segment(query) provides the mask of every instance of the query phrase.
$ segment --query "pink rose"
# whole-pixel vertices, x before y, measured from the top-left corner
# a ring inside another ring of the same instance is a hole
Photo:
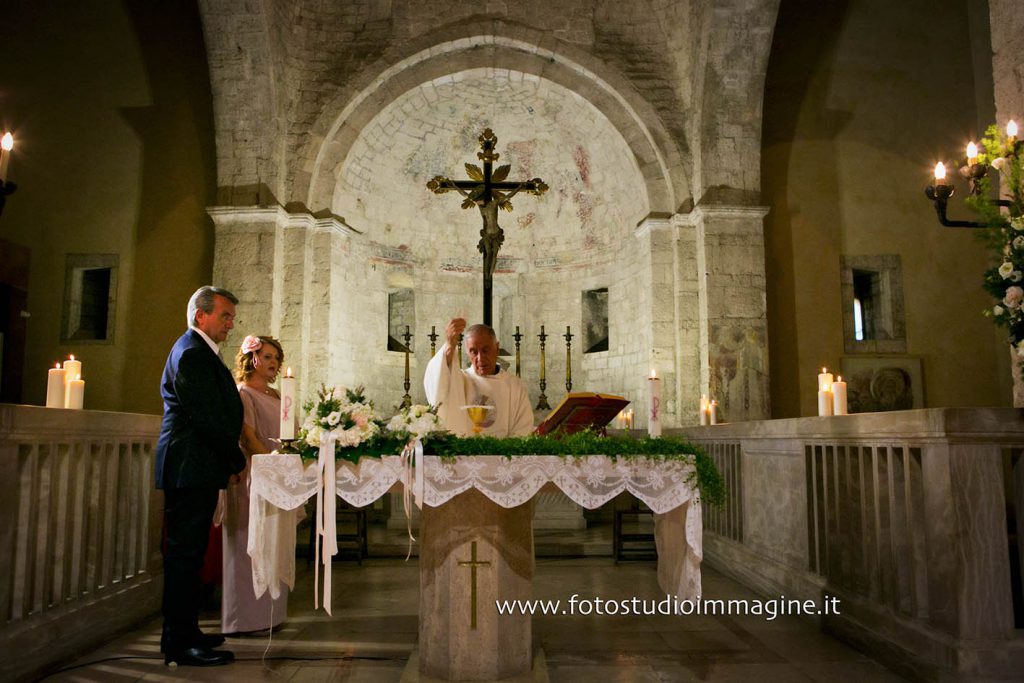
[[[361,428],[365,427],[368,422],[367,417],[362,415],[357,415],[355,419],[356,424]]]
[[[1011,309],[1016,309],[1020,308],[1021,303],[1024,298],[1024,290],[1019,286],[1013,286],[1006,289],[1006,294],[1003,300],[1004,305]]]
[[[241,351],[246,354],[258,351],[263,345],[261,340],[257,336],[249,335],[243,339],[241,346]]]

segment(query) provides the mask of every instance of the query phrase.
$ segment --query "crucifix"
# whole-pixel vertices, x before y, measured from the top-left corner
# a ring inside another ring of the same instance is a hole
[[[458,561],[458,565],[463,566],[469,566],[471,570],[471,630],[477,629],[477,568],[480,566],[488,566],[492,563],[488,561],[477,561],[477,541],[472,541],[471,548],[471,560],[466,560]]]
[[[427,183],[427,188],[439,195],[454,190],[464,197],[461,207],[467,209],[475,206],[479,208],[483,221],[478,248],[483,257],[483,323],[492,326],[492,278],[499,250],[503,242],[504,234],[498,223],[497,213],[499,208],[511,212],[513,208],[510,199],[520,192],[539,196],[548,190],[548,186],[539,178],[523,181],[506,181],[511,166],[507,164],[492,170],[492,165],[500,156],[495,150],[497,139],[492,130],[488,128],[478,137],[481,149],[476,155],[483,163],[483,168],[471,163],[464,164],[470,180],[454,180],[441,176],[436,176]]]

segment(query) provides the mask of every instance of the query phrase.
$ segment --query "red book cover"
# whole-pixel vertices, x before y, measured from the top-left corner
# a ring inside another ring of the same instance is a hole
[[[560,429],[565,433],[573,433],[588,428],[600,430],[610,423],[629,402],[621,396],[605,395],[589,392],[569,393],[562,401],[534,431],[539,435],[545,435]]]

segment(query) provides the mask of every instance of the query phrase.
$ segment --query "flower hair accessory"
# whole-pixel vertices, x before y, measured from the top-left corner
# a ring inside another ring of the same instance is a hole
[[[241,347],[241,351],[246,354],[251,354],[251,361],[254,369],[260,365],[258,354],[256,352],[262,348],[263,344],[259,337],[252,335],[248,335],[243,340]]]

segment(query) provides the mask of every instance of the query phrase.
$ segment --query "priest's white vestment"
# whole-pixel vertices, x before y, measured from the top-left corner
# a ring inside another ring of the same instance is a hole
[[[445,342],[428,364],[424,378],[424,386],[428,403],[439,406],[438,415],[445,427],[457,435],[473,435],[473,425],[463,407],[467,405],[490,405],[494,407],[484,424],[483,433],[495,437],[522,436],[530,434],[534,428],[532,408],[525,386],[517,376],[502,369],[494,375],[481,376],[476,374],[471,366],[463,371],[454,360],[450,366],[444,360],[448,346]]]

